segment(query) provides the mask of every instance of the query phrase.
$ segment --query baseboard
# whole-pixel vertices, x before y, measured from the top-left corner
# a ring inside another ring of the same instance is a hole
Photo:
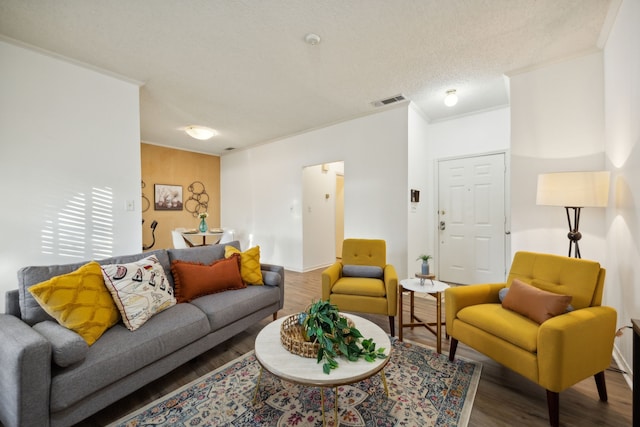
[[[632,368],[627,362],[622,355],[616,346],[614,345],[613,357],[621,372],[630,389],[633,390],[633,378],[630,372],[632,372]]]

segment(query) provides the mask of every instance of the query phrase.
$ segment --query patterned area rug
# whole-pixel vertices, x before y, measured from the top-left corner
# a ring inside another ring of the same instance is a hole
[[[338,387],[338,421],[341,426],[467,426],[481,371],[481,364],[458,357],[452,364],[444,354],[439,355],[433,350],[414,343],[393,340],[391,358],[384,370],[389,392],[386,397],[380,374],[355,384]],[[200,378],[138,411],[119,420],[110,426],[297,426],[322,426],[321,395],[319,388],[302,386],[283,381],[264,371],[254,404],[254,394],[260,368],[253,351]],[[324,389],[326,426],[336,426],[333,409],[335,397],[333,389]]]

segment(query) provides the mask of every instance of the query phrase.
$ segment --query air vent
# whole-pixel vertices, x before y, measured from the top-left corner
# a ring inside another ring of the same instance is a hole
[[[223,150],[227,151],[231,151],[235,149],[235,147],[228,147]]]
[[[399,102],[406,100],[406,97],[402,94],[398,94],[398,95],[385,99],[372,102],[372,104],[376,107],[386,106],[387,105]]]

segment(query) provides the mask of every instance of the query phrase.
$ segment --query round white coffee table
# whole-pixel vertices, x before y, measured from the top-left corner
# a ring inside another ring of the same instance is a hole
[[[423,326],[437,337],[437,353],[441,353],[442,322],[441,315],[442,294],[450,285],[433,279],[410,278],[401,280],[398,287],[399,321],[399,341],[403,341],[403,328],[408,327]],[[429,294],[436,299],[436,322],[426,322],[421,320],[415,316],[414,307],[414,292]],[[410,292],[410,316],[409,323],[404,323],[403,318],[403,292]],[[435,331],[432,327],[436,327]]]
[[[385,391],[389,395],[383,370],[384,366],[388,363],[391,350],[391,342],[386,332],[374,323],[355,315],[347,314],[345,316],[352,320],[365,339],[372,338],[376,344],[376,348],[385,348],[387,357],[370,362],[360,359],[354,362],[350,361],[343,357],[337,359],[339,366],[328,374],[323,373],[322,363],[317,363],[316,358],[307,358],[291,353],[280,342],[280,328],[286,317],[281,318],[270,323],[261,330],[256,338],[255,345],[255,355],[262,368],[282,379],[303,385],[321,387],[322,411],[324,425],[324,387],[334,388],[335,398],[334,412],[337,426],[338,400],[338,386],[355,383],[369,378],[380,371]],[[261,371],[256,387],[255,399],[260,385]]]

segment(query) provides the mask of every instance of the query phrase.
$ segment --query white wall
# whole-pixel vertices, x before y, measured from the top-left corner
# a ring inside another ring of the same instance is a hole
[[[4,208],[0,210],[3,237],[0,241],[0,308],[4,311],[4,291],[17,288],[16,271],[23,266],[74,262],[141,251],[139,103],[137,86],[40,53],[0,41],[0,169],[0,180],[3,184]],[[65,248],[63,230],[73,230],[63,218],[73,216],[77,226],[72,250]],[[126,200],[135,200],[135,211],[125,211]],[[101,244],[94,239],[100,233],[103,237]],[[99,222],[103,222],[107,230],[101,231]]]
[[[606,212],[606,249],[607,283],[605,287],[605,301],[617,309],[619,326],[630,325],[630,318],[640,319],[640,270],[638,263],[640,256],[640,70],[640,0],[625,0],[622,4],[604,50],[605,113],[605,137],[607,169],[611,171],[611,202]],[[632,331],[627,330],[615,342],[616,349],[622,357],[622,370],[631,371],[632,351]]]
[[[261,245],[261,259],[295,271],[303,271],[302,170],[305,166],[344,160],[345,178],[345,237],[381,238],[387,241],[387,261],[395,265],[400,275],[406,275],[407,239],[407,217],[405,210],[407,203],[407,103],[395,108],[330,126],[223,156],[221,160],[221,221],[238,231],[242,247]]]
[[[422,254],[435,255],[434,246],[434,217],[437,206],[434,197],[434,183],[433,164],[430,153],[433,149],[434,144],[429,139],[429,124],[412,103],[408,113],[408,187],[405,195],[406,199],[405,203],[408,219],[407,271],[410,277],[415,273],[420,271],[421,261],[416,261],[417,257]],[[410,189],[420,190],[420,201],[416,203],[410,203]],[[431,261],[431,269],[436,265]]]
[[[537,175],[541,173],[566,171],[603,170],[605,166],[604,158],[603,71],[602,52],[590,54],[534,70],[511,76],[510,80],[511,90],[511,241],[512,251],[529,250],[567,255],[569,242],[567,238],[568,226],[564,207],[536,206]],[[605,208],[584,208],[579,225],[583,236],[579,243],[582,257],[605,263],[604,239],[604,222]]]
[[[431,124],[429,128],[429,137],[432,142],[432,149],[431,153],[432,159],[447,159],[508,150],[510,146],[510,109],[507,107]]]

